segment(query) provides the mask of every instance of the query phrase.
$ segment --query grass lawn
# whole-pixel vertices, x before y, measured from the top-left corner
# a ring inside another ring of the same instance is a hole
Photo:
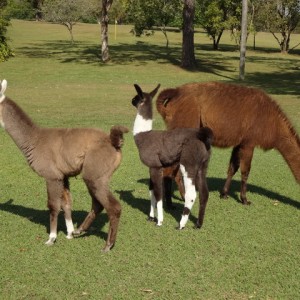
[[[178,191],[174,191],[175,210],[165,212],[164,224],[160,229],[145,221],[151,204],[148,198],[148,169],[140,162],[132,133],[126,134],[122,164],[112,178],[111,189],[120,201],[123,209],[116,246],[110,253],[101,253],[107,234],[107,215],[103,211],[87,234],[72,240],[67,240],[63,216],[60,214],[58,240],[53,247],[43,245],[48,237],[49,222],[44,181],[32,171],[11,139],[2,128],[0,132],[0,229],[0,299],[299,299],[300,225],[300,189],[280,154],[274,150],[266,152],[255,149],[247,194],[253,205],[246,207],[239,203],[240,178],[238,173],[233,182],[229,200],[219,200],[219,191],[224,181],[231,151],[214,148],[209,167],[208,180],[210,195],[203,228],[199,230],[193,229],[198,209],[198,202],[194,206],[187,227],[182,231],[175,231],[183,206]],[[70,44],[67,30],[59,25],[14,20],[8,32],[16,56],[0,65],[0,79],[8,79],[7,95],[14,100],[40,125],[51,127],[99,127],[107,131],[116,123],[132,128],[136,112],[130,103],[135,91],[132,84],[137,83],[147,92],[161,82],[162,88],[177,86],[187,82],[221,81],[238,82],[239,53],[228,33],[222,38],[220,51],[212,51],[211,42],[201,30],[196,30],[195,39],[197,69],[191,72],[180,69],[181,45],[181,33],[169,32],[170,45],[167,51],[162,33],[156,32],[153,36],[137,38],[130,34],[131,26],[118,26],[115,37],[114,26],[110,27],[110,47],[111,61],[105,65],[99,60],[100,42],[100,29],[98,25],[79,24],[74,27],[75,45]],[[257,50],[253,52],[251,36],[247,52],[245,84],[261,88],[273,96],[288,116],[299,134],[300,130],[300,49],[288,55],[281,55],[272,34],[259,33],[256,40]],[[73,199],[73,221],[78,225],[90,209],[91,201],[84,185],[79,177],[71,180]],[[165,128],[161,118],[156,112],[154,128]],[[291,42],[299,40],[300,35],[294,35]]]

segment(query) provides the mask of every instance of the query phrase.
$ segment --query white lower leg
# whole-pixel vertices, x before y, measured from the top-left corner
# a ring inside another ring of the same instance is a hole
[[[53,245],[56,240],[57,236],[57,232],[50,232],[48,241],[44,244],[51,246],[49,245]]]
[[[159,201],[157,201],[157,226],[161,226],[163,222],[163,202],[161,198]]]
[[[180,169],[182,173],[185,189],[185,204],[183,212],[180,223],[179,224],[179,229],[183,229],[185,226],[188,220],[190,212],[195,201],[196,197],[196,190],[195,186],[190,178],[189,178],[184,166],[180,164]]]
[[[66,238],[68,239],[72,239],[73,238],[74,226],[72,220],[73,219],[65,219],[67,230],[67,234]]]

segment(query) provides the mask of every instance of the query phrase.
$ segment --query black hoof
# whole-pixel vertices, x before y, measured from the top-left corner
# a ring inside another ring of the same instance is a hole
[[[147,219],[147,221],[152,222],[158,223],[157,222],[157,218],[153,217],[150,217],[150,215]]]

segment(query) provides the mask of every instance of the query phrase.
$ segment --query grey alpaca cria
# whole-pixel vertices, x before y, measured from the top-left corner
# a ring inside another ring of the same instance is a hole
[[[123,143],[123,133],[129,132],[127,128],[122,126],[113,126],[109,135],[100,129],[90,128],[42,128],[36,125],[17,104],[4,95],[7,83],[4,79],[0,84],[0,122],[24,155],[33,170],[45,179],[47,187],[48,205],[50,212],[50,234],[46,245],[52,245],[57,237],[57,219],[61,208],[64,212],[67,231],[67,238],[71,239],[75,235],[87,230],[98,213],[105,209],[108,215],[110,225],[106,244],[103,250],[107,251],[111,249],[115,243],[121,211],[121,206],[109,190],[109,182],[112,175],[121,162],[121,147]],[[71,214],[71,195],[69,187],[69,177],[75,176],[81,173],[92,199],[92,209],[78,229],[74,230]]]
[[[189,215],[196,198],[196,188],[198,188],[200,195],[200,205],[198,219],[196,225],[198,229],[202,226],[209,193],[206,178],[206,174],[209,160],[212,137],[212,131],[208,128],[195,129],[181,128],[165,131],[152,130],[152,119],[153,115],[152,108],[152,100],[159,88],[159,84],[151,93],[145,93],[138,85],[134,85],[138,94],[133,98],[132,103],[137,109],[137,113],[133,129],[134,139],[138,149],[141,161],[149,167],[150,175],[150,182],[149,186],[151,202],[149,220],[155,220],[155,208],[157,208],[157,225],[161,226],[163,222],[163,212],[162,171],[164,167],[179,164],[182,173],[185,190],[185,203],[180,223],[179,224],[179,229],[183,229],[188,221]]]

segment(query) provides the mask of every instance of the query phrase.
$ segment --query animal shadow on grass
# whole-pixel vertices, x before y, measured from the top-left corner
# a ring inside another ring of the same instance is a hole
[[[148,216],[150,209],[150,200],[147,196],[148,194],[146,190],[145,193],[141,198],[135,198],[132,191],[115,191],[120,195],[120,199],[128,204],[135,209],[138,209],[147,216]],[[294,207],[300,210],[300,202],[297,201],[277,193],[252,184],[248,184],[248,190],[254,194],[262,195],[270,199],[274,199],[275,200]],[[165,210],[165,212],[171,215],[179,222],[184,205],[183,200],[174,193],[176,190],[175,184],[173,184],[172,198],[178,201],[173,202],[173,209]],[[230,194],[227,200],[220,199],[220,201],[230,201],[231,198],[240,204],[242,203],[239,197],[240,191],[240,181],[236,180],[232,180]],[[210,192],[216,192],[220,191],[225,182],[225,179],[219,178],[207,178],[208,186]],[[145,178],[137,181],[148,186],[150,180]],[[197,221],[197,217],[192,216],[198,214],[195,212],[190,216],[190,220],[194,223]]]
[[[26,207],[22,205],[12,203],[15,201],[12,199],[10,199],[4,203],[0,203],[0,210],[13,214],[17,216],[22,217],[36,224],[44,226],[47,230],[49,234],[49,210],[42,210]],[[108,218],[106,213],[102,211],[97,217],[88,231],[83,233],[79,236],[76,236],[76,239],[81,238],[87,236],[94,235],[99,237],[105,240],[107,239],[107,233],[100,230],[108,223]],[[72,217],[74,224],[80,225],[85,218],[89,211],[80,211],[72,211]],[[66,233],[66,227],[63,215],[63,212],[60,212],[58,219],[58,232],[62,231],[62,232]],[[45,235],[45,242],[47,238]]]

